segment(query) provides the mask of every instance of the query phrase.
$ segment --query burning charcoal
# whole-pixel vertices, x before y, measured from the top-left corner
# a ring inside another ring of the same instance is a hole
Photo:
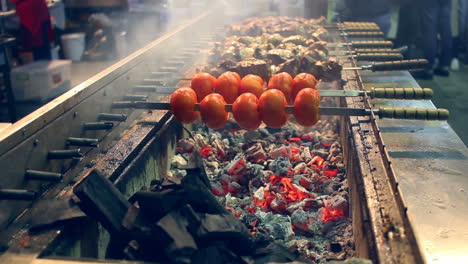
[[[307,164],[303,162],[298,163],[296,166],[295,166],[293,170],[295,175],[304,173],[306,168],[307,168]]]
[[[263,148],[261,143],[256,143],[253,145],[244,152],[245,156],[249,162],[257,163],[261,161],[265,161],[267,160],[267,156]]]
[[[248,254],[252,247],[252,242],[253,240],[248,230],[240,221],[230,214],[215,215],[209,214],[204,214],[201,218],[201,223],[197,233],[197,241],[199,241],[201,245],[209,245],[216,242],[224,242],[230,250],[240,254]]]
[[[299,185],[301,186],[307,190],[312,190],[312,189],[314,186],[314,184],[312,180],[307,177],[303,175],[295,175],[293,180],[294,184]]]
[[[313,235],[321,233],[322,224],[321,220],[316,212],[307,212],[301,209],[297,209],[291,216],[291,221],[295,228],[297,230],[303,233]]]
[[[309,162],[312,158],[311,154],[310,149],[309,147],[305,147],[302,152],[301,154],[301,158],[305,163]]]
[[[242,154],[238,154],[226,167],[225,170],[229,173],[227,174],[231,175],[237,174],[243,172],[246,168],[246,162],[243,155]]]
[[[286,175],[291,167],[292,166],[288,158],[284,157],[280,157],[276,159],[269,164],[269,169],[275,173],[277,175]]]
[[[275,213],[285,213],[288,204],[287,203],[281,196],[276,194],[272,201],[271,200],[270,207],[271,211]]]
[[[271,237],[276,240],[280,239],[281,240],[293,238],[294,234],[291,224],[291,220],[289,216],[285,216],[277,214],[274,214],[270,212],[266,213],[260,211],[255,214],[259,217],[261,227],[266,229]]]
[[[293,213],[297,210],[300,209],[318,209],[322,207],[323,206],[323,202],[319,200],[315,199],[305,199],[303,200],[291,203],[289,205],[287,209],[288,212],[292,214]]]
[[[211,190],[214,195],[219,196],[224,196],[225,194],[224,190],[220,183],[218,182],[211,182]]]
[[[325,181],[323,187],[323,193],[329,195],[333,194],[336,191],[340,188],[341,184],[341,183],[334,180],[327,180],[329,181]]]
[[[269,153],[270,158],[275,159],[279,158],[280,157],[285,157],[290,158],[292,155],[291,151],[289,147],[284,146],[282,147],[281,147],[271,150]]]
[[[329,153],[326,151],[319,149],[320,150],[316,150],[312,151],[312,155],[314,156],[318,156],[325,159],[328,157]]]
[[[194,135],[195,145],[196,149],[201,149],[207,145],[207,143],[202,135],[198,134],[196,134]]]
[[[348,202],[346,199],[339,195],[337,196],[333,196],[327,203],[330,210],[337,210],[341,212],[345,215],[348,210],[349,207]]]
[[[249,169],[249,175],[256,176],[263,175],[263,166],[258,164],[247,164],[247,168]]]
[[[165,249],[166,254],[176,263],[190,263],[190,257],[197,248],[197,246],[193,238],[188,231],[189,223],[179,212],[173,211],[162,218],[157,224],[158,228],[159,227],[171,238],[172,242],[167,245]]]

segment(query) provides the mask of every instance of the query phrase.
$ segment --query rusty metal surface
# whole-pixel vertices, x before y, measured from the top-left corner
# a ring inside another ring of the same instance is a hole
[[[386,120],[377,120],[381,130],[385,144],[398,180],[398,185],[407,206],[409,216],[427,263],[468,263],[468,149],[447,122]],[[402,85],[406,87],[419,87],[415,80],[406,72],[381,75],[371,74],[363,74],[364,82],[370,87],[394,87]],[[376,107],[384,106],[405,107],[416,107],[435,108],[431,101],[379,100],[372,100]]]
[[[392,170],[385,162],[385,152],[380,143],[379,131],[375,124],[375,116],[367,117],[350,117],[348,122],[350,127],[354,143],[353,147],[358,155],[360,176],[358,180],[362,182],[362,186],[366,198],[364,208],[367,212],[370,223],[369,230],[365,231],[372,234],[367,235],[374,243],[375,252],[370,252],[375,254],[374,260],[380,263],[422,263],[422,259],[408,219],[405,214],[404,207],[400,201],[398,192],[392,186]],[[348,81],[344,88],[353,90],[362,89],[360,78],[358,72],[345,72],[343,78]],[[360,107],[369,107],[368,98],[347,98],[346,102],[348,106]],[[344,64],[355,64],[351,60]]]

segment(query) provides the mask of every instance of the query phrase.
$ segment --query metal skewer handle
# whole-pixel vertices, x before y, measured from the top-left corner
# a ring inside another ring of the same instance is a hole
[[[358,54],[367,53],[394,53],[401,54],[401,50],[397,49],[385,48],[374,48],[376,49],[368,48],[364,48],[362,49],[355,49],[354,52]]]
[[[383,71],[408,71],[421,70],[426,68],[429,62],[425,59],[416,59],[414,60],[402,60],[396,61],[380,62],[376,62],[370,65],[359,67],[348,67],[342,69],[344,70],[369,70],[374,72]]]
[[[355,57],[357,60],[362,61],[392,61],[403,60],[403,55],[399,53],[358,53]]]

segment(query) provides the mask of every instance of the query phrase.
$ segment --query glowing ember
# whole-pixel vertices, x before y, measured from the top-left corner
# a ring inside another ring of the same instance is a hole
[[[330,179],[336,176],[339,172],[340,171],[336,168],[332,168],[328,166],[326,166],[323,171],[324,175],[328,178],[326,179]]]
[[[203,157],[205,158],[211,155],[211,153],[212,147],[208,145],[207,145],[201,149],[199,150],[201,151],[199,151],[202,156]]]
[[[343,218],[344,216],[344,211],[340,210],[336,208],[331,209],[328,205],[324,205],[326,206],[322,208],[321,214],[321,218],[323,221],[323,223],[328,223],[326,222],[334,221],[340,218]]]

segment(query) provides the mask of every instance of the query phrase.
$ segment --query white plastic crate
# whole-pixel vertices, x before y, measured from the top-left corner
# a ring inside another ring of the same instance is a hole
[[[54,60],[50,61],[39,61],[15,68],[11,72],[11,79],[12,87],[16,102],[17,101],[44,101],[54,97],[70,89],[71,83],[71,61],[67,60]]]

